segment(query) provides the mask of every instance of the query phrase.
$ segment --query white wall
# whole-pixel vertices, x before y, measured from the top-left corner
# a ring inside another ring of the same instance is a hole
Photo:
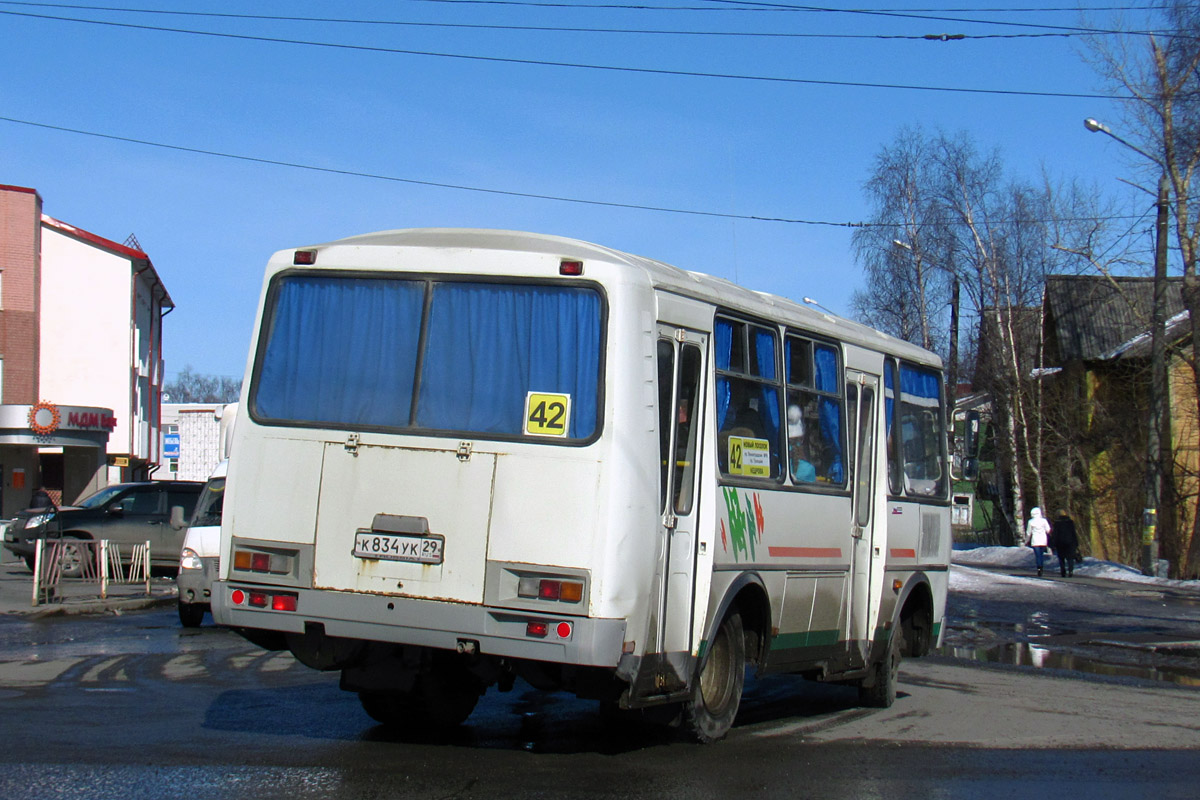
[[[58,404],[112,408],[118,422],[109,439],[108,453],[129,453],[131,434],[140,420],[131,419],[131,260],[109,253],[43,225],[42,245],[40,398]]]

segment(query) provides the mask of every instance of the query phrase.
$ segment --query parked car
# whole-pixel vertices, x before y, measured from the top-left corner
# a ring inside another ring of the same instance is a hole
[[[151,568],[177,569],[184,531],[179,519],[186,519],[194,510],[204,484],[197,481],[147,481],[109,485],[71,507],[31,509],[19,512],[4,533],[4,546],[33,568],[37,540],[52,538],[106,540],[121,547],[123,559],[127,561],[133,545],[150,542]],[[173,507],[182,507],[182,517],[176,512],[176,525],[171,520]],[[68,566],[63,574],[79,571]]]
[[[182,625],[186,627],[198,627],[202,622],[205,613],[210,611],[211,586],[217,575],[221,519],[228,462],[224,459],[216,468],[205,485],[190,521],[179,557],[179,570],[177,575],[178,597],[178,613]]]

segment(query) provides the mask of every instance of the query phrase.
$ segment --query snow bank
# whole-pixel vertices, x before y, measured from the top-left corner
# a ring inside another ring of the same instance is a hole
[[[952,564],[982,568],[1027,569],[1032,573],[1036,570],[1034,554],[1031,548],[1020,546],[1006,547],[1000,545],[952,551]],[[1189,588],[1193,589],[1200,588],[1200,582],[1164,579],[1146,576],[1136,569],[1130,566],[1088,557],[1076,566],[1073,572],[1077,575],[1169,587]],[[1049,553],[1044,561],[1046,574],[1058,573],[1058,559]],[[952,586],[959,587],[952,582]]]

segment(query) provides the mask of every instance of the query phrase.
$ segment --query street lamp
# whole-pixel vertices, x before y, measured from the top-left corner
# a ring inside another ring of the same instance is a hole
[[[1165,321],[1169,186],[1165,168],[1161,160],[1122,138],[1096,119],[1088,118],[1083,123],[1090,132],[1101,132],[1163,168],[1160,177],[1156,202],[1157,210],[1151,334],[1151,383],[1149,395],[1150,415],[1147,434],[1146,495],[1146,506],[1143,519],[1142,570],[1145,575],[1154,576],[1158,559],[1157,510],[1162,490],[1162,425],[1167,416],[1166,408]]]

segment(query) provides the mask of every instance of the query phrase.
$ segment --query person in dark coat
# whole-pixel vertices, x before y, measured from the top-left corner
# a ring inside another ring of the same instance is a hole
[[[1073,575],[1074,566],[1078,559],[1078,535],[1074,521],[1069,517],[1066,510],[1061,509],[1053,523],[1051,534],[1051,545],[1058,557],[1061,576],[1065,577]]]

